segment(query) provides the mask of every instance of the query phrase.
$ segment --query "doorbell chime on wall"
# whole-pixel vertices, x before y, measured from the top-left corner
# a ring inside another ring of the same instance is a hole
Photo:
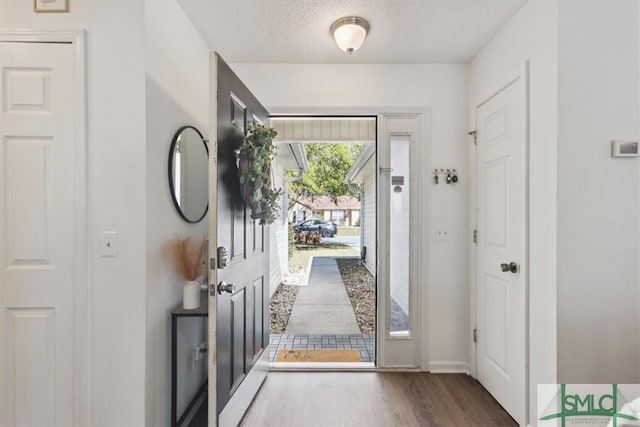
[[[450,184],[458,182],[458,177],[456,169],[452,168],[435,168],[433,171],[433,178],[436,185],[440,183],[442,179],[446,184]]]

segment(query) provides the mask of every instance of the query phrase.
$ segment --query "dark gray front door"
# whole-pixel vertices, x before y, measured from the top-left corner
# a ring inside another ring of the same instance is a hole
[[[218,55],[217,62],[217,133],[218,148],[217,245],[228,249],[229,266],[217,270],[218,280],[235,285],[234,292],[218,294],[217,299],[217,413],[220,414],[268,345],[269,341],[269,253],[269,238],[268,227],[262,226],[250,218],[250,212],[243,201],[241,194],[238,171],[238,151],[250,122],[268,124],[269,116],[267,111]]]

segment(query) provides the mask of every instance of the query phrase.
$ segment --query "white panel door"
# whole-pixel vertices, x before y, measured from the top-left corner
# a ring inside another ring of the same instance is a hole
[[[477,260],[478,264],[477,289],[477,374],[480,381],[521,426],[525,421],[525,305],[526,299],[525,264],[525,196],[526,170],[525,155],[526,147],[525,84],[523,78],[519,78],[477,109],[477,173],[478,233]],[[511,272],[511,263],[516,267]]]
[[[0,42],[0,69],[2,77],[0,88],[0,386],[0,425],[74,425],[74,305],[74,285],[85,286],[74,281],[75,234],[74,117],[74,46],[70,43],[30,43]]]

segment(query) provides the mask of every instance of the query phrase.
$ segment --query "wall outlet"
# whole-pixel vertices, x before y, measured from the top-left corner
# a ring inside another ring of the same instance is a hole
[[[449,235],[448,226],[440,225],[435,227],[435,240],[437,240],[444,241],[449,240]]]

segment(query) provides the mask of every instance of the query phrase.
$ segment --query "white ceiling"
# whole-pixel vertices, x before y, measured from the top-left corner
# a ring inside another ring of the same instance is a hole
[[[216,50],[229,62],[310,63],[413,63],[468,62],[483,48],[527,0],[177,0],[211,48]],[[362,48],[351,56],[339,50],[329,32],[330,25],[338,18],[352,15],[361,16],[369,21],[372,28]]]

